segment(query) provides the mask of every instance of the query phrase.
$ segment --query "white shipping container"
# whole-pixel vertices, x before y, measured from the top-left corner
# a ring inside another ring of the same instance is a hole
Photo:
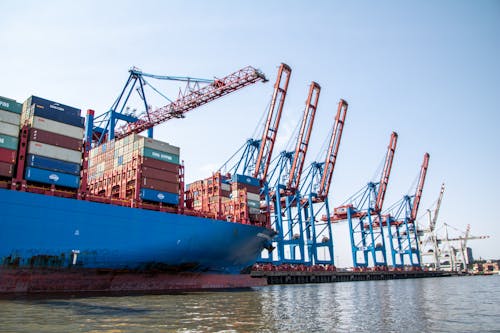
[[[12,112],[1,110],[0,111],[0,122],[8,123],[11,124],[19,126],[20,122],[20,115]]]
[[[69,162],[76,163],[80,164],[82,156],[81,152],[64,148],[46,144],[37,142],[35,141],[31,141],[28,146],[28,153],[47,157]]]
[[[221,183],[221,190],[226,191],[230,191],[231,189],[231,188],[230,184],[225,183]]]
[[[32,116],[29,120],[31,127],[47,131],[54,133],[60,134],[74,138],[83,139],[84,133],[84,129],[82,128],[66,124],[43,118],[36,116]]]
[[[7,123],[0,121],[0,134],[4,134],[10,136],[18,138],[19,136],[19,125],[15,125],[8,123]]]

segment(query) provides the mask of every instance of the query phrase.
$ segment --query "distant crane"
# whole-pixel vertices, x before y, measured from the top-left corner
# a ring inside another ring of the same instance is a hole
[[[186,77],[156,75],[142,72],[135,67],[129,70],[129,77],[123,89],[109,111],[95,118],[92,109],[87,115],[88,128],[85,139],[89,147],[92,142],[100,144],[108,140],[118,139],[133,133],[138,133],[148,130],[148,136],[152,137],[152,128],[157,125],[173,118],[182,118],[186,112],[254,83],[261,81],[267,81],[264,74],[255,68],[248,66],[223,78],[214,80]],[[185,90],[179,92],[178,98],[172,101],[149,83],[145,78],[186,82]],[[167,105],[152,111],[146,97],[144,88],[147,84],[157,93],[169,101]],[[127,111],[126,107],[130,97],[135,88],[143,102],[144,110],[140,115],[131,114]],[[126,123],[117,127],[119,121]]]
[[[310,166],[306,171],[306,175],[300,191],[303,196],[301,204],[304,214],[306,238],[308,249],[308,253],[312,260],[313,264],[327,264],[334,265],[334,258],[333,239],[331,222],[329,218],[330,213],[328,199],[333,174],[342,136],[343,129],[348,108],[348,104],[345,100],[341,99],[339,103],[326,155],[324,162],[312,162]],[[325,211],[328,219],[323,221],[319,220],[317,216],[320,211]],[[325,258],[320,258],[319,251],[326,248]]]
[[[379,266],[386,267],[387,263],[384,232],[380,224],[381,219],[381,212],[389,179],[397,143],[398,136],[396,132],[392,132],[381,177],[378,183],[370,182],[363,188],[347,200],[348,204],[343,205],[334,209],[334,213],[330,218],[332,222],[336,221],[347,220],[349,225],[353,262],[354,268],[364,268],[369,266],[369,255],[370,253],[374,266]],[[357,255],[360,254],[361,258]]]
[[[448,252],[450,256],[450,269],[453,271],[460,269],[460,266],[464,271],[468,271],[468,265],[470,264],[469,259],[466,253],[467,249],[467,244],[468,240],[472,240],[485,239],[491,237],[487,235],[477,236],[470,236],[470,224],[467,225],[466,230],[463,236],[453,237],[450,238],[448,235],[448,226],[458,231],[459,230],[444,222],[445,230],[445,238],[437,240],[438,244],[445,243],[448,249]],[[459,242],[458,246],[453,246],[453,242]],[[457,254],[460,256],[457,259]]]
[[[384,221],[387,225],[391,254],[392,263],[394,267],[405,267],[405,255],[409,260],[412,267],[421,267],[420,257],[420,253],[417,229],[415,223],[424,185],[429,162],[429,154],[425,153],[420,172],[417,185],[414,196],[406,195],[387,210],[389,213],[383,216]]]
[[[281,152],[268,177],[270,180],[270,192],[273,207],[270,207],[273,213],[272,224],[278,233],[274,240],[277,248],[277,260],[271,256],[267,258],[261,258],[259,262],[270,262],[276,264],[305,264],[304,249],[303,223],[300,209],[291,210],[295,207],[300,207],[300,200],[301,198],[299,188],[301,175],[306,155],[314,121],[321,88],[315,81],[310,84],[308,96],[295,149],[293,152],[285,151]],[[289,259],[285,255],[285,248],[289,254]]]
[[[436,205],[433,215],[430,209],[427,210],[429,219],[429,227],[427,230],[423,230],[423,234],[426,235],[426,239],[420,241],[422,251],[421,252],[421,256],[432,254],[434,262],[434,266],[436,270],[440,270],[440,253],[438,242],[438,238],[436,232],[436,228],[437,220],[439,213],[445,189],[445,185],[446,184],[442,183],[439,196]],[[428,244],[426,243],[430,242],[432,247],[427,253],[423,253],[423,248]]]

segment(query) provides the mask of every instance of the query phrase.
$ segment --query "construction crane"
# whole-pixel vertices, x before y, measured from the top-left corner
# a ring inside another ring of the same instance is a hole
[[[415,222],[423,190],[424,185],[429,162],[429,154],[425,152],[419,175],[419,178],[414,196],[406,195],[400,200],[391,206],[387,211],[388,213],[383,215],[383,220],[387,226],[393,267],[405,267],[405,257],[408,258],[412,267],[421,268],[418,234]]]
[[[240,156],[236,163],[227,172],[234,174],[240,174],[250,176],[259,179],[264,186],[267,180],[267,175],[283,109],[291,73],[291,68],[287,65],[282,63],[279,68],[269,109],[261,140],[252,138],[247,141],[233,156],[229,158],[220,169],[225,168],[239,153]]]
[[[269,175],[268,179],[272,182],[270,186],[270,195],[272,202],[272,207],[269,207],[273,214],[271,219],[272,225],[277,230],[277,235],[275,241],[277,252],[275,257],[270,256],[266,258],[262,258],[258,261],[265,262],[270,262],[274,264],[306,264],[304,246],[303,223],[300,209],[296,209],[300,204],[301,197],[299,191],[300,179],[305,158],[314,121],[321,88],[316,82],[311,82],[299,134],[297,138],[296,147],[294,151],[285,151],[281,152]],[[285,248],[287,253],[290,257],[285,256]]]
[[[313,264],[323,264],[334,265],[333,239],[331,223],[329,219],[330,212],[329,208],[328,197],[329,191],[342,136],[343,129],[348,108],[348,104],[345,100],[341,99],[339,103],[333,126],[328,148],[324,162],[312,162],[306,172],[300,192],[303,196],[301,204],[304,214],[307,248],[308,246],[308,255],[311,257]],[[327,220],[318,219],[318,214],[323,211],[326,212]],[[320,259],[320,251],[325,248],[326,252]]]
[[[387,267],[387,262],[385,246],[385,239],[383,229],[380,224],[382,220],[381,213],[389,179],[397,143],[398,134],[392,131],[389,144],[387,151],[384,166],[379,183],[370,182],[363,188],[348,199],[347,203],[334,209],[334,213],[330,218],[332,222],[344,220],[347,220],[349,225],[353,264],[354,268],[366,268],[369,264],[369,253],[371,257],[374,266]]]
[[[87,115],[88,130],[86,134],[86,141],[89,145],[93,142],[99,145],[107,140],[119,139],[133,133],[138,133],[148,130],[148,134],[151,138],[153,127],[170,119],[183,117],[186,112],[254,83],[267,80],[262,72],[249,66],[220,79],[211,80],[187,77],[164,76],[145,73],[135,68],[129,69],[129,77],[123,89],[109,111],[99,116],[94,118],[94,112],[90,109]],[[180,90],[177,99],[171,100],[150,84],[145,78],[174,81],[187,82],[184,91]],[[169,101],[167,105],[152,111],[144,90],[146,85],[150,86],[154,91]],[[143,102],[144,110],[139,116],[127,112],[127,104],[135,88]],[[126,123],[118,127],[119,121]]]

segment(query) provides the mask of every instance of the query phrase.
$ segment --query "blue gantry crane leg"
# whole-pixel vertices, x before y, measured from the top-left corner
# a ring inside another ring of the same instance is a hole
[[[391,257],[394,267],[403,267],[406,265],[405,258],[408,258],[410,265],[414,267],[421,267],[418,232],[415,223],[422,194],[430,157],[428,153],[425,153],[422,165],[420,171],[419,178],[414,195],[405,195],[400,201],[395,203],[387,210],[388,212],[384,217],[388,230],[390,243]]]

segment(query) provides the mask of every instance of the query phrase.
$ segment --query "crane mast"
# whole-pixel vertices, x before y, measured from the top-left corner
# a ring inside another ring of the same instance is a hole
[[[375,212],[378,213],[381,211],[383,204],[386,192],[393,161],[394,156],[396,148],[398,136],[396,132],[392,132],[388,149],[381,178],[379,185],[379,191],[378,191],[374,209]]]
[[[417,215],[422,195],[424,185],[427,171],[429,163],[429,159],[430,155],[427,153],[425,153],[424,156],[423,164],[422,164],[417,187],[414,198],[412,210],[410,216],[410,221],[413,222],[416,220]]]
[[[308,147],[310,137],[313,125],[321,88],[319,84],[313,81],[310,86],[308,97],[306,103],[305,113],[303,117],[292,163],[287,184],[286,187],[288,191],[295,192],[298,188],[300,183],[300,179]]]
[[[345,100],[341,99],[338,105],[338,109],[336,114],[334,127],[329,145],[318,192],[318,198],[321,200],[325,200],[328,196],[334,169],[342,136],[342,133],[348,107],[348,104]]]
[[[445,185],[443,182],[442,184],[439,196],[433,218],[432,219],[430,222],[429,228],[431,232],[434,232],[441,205],[442,200],[445,189]]]
[[[178,99],[166,105],[151,112],[147,112],[136,120],[118,128],[115,132],[115,138],[119,139],[133,133],[140,133],[153,127],[170,119],[183,117],[184,114],[189,111],[244,87],[259,81],[266,81],[264,74],[251,66],[246,67],[223,78],[215,80],[207,85],[198,89],[191,90],[184,94],[181,93]]]
[[[291,73],[291,69],[287,64],[281,63],[274,88],[274,91],[265,127],[260,145],[253,177],[259,179],[264,183],[266,180],[268,171],[280,121],[286,96]]]

